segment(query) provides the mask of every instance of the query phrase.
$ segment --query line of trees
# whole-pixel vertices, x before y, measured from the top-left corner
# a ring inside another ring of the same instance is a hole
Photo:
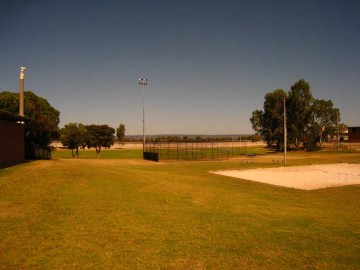
[[[340,110],[334,107],[331,100],[315,99],[312,95],[309,83],[302,79],[291,86],[291,90],[287,93],[283,89],[278,89],[265,95],[263,110],[257,110],[253,111],[250,121],[255,132],[262,137],[269,147],[274,147],[279,151],[284,148],[284,97],[285,102],[287,121],[288,146],[297,149],[301,147],[307,150],[314,150],[319,145],[321,149],[322,142],[334,137],[339,127],[342,131],[347,126],[343,124],[339,124],[340,118]]]
[[[106,125],[84,125],[80,123],[69,123],[60,130],[60,140],[63,145],[72,150],[72,158],[79,157],[79,149],[91,148],[95,148],[96,154],[99,159],[102,147],[106,148],[110,148],[114,144],[115,140],[115,129]],[[125,137],[125,126],[121,123],[122,127],[121,128]],[[121,139],[122,134],[122,133],[117,132]]]
[[[257,135],[244,135],[240,137],[241,136],[173,136],[167,135],[169,136],[165,136],[151,137],[147,139],[151,142],[205,142],[222,141],[226,142],[231,141],[240,141],[238,140],[247,141],[251,141],[255,142],[260,140]]]
[[[109,148],[114,144],[115,138],[114,134],[115,130],[107,125],[86,125],[74,123],[70,123],[60,130],[58,126],[60,121],[60,112],[56,109],[45,99],[36,95],[31,91],[25,91],[24,96],[24,115],[32,120],[25,122],[25,153],[27,159],[37,159],[36,152],[39,149],[46,149],[50,151],[49,145],[52,141],[60,139],[64,146],[72,150],[72,157],[79,157],[79,148],[83,149],[86,147],[90,148],[94,147],[99,158],[102,147]],[[5,91],[0,93],[0,110],[16,114],[19,112],[19,93]],[[123,142],[125,137],[125,125],[121,123],[117,131],[117,136],[119,141]]]

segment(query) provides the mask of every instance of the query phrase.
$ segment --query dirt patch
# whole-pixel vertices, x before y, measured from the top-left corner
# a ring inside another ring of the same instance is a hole
[[[360,184],[360,164],[336,163],[338,164],[309,165],[311,166],[284,167],[270,168],[263,168],[248,170],[235,170],[210,172],[216,174],[250,180],[275,185],[298,189],[309,190],[331,187]]]

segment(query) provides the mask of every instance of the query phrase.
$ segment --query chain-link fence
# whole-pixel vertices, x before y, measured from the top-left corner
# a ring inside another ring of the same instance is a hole
[[[241,155],[247,154],[247,141],[210,141],[206,142],[192,141],[181,141],[179,142],[146,142],[145,146],[144,159],[152,160],[156,161],[163,160],[203,160],[222,159],[226,159]]]
[[[360,152],[360,143],[358,142],[342,142],[336,143],[338,142],[334,142],[330,143],[324,143],[321,150],[324,151],[334,151],[351,152]]]

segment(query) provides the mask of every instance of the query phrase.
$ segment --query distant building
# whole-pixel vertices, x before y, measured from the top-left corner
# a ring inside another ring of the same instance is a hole
[[[14,165],[21,163],[25,161],[25,129],[24,124],[20,123],[22,122],[30,120],[29,118],[14,114],[2,111],[0,111],[0,168],[8,167]]]
[[[360,127],[348,127],[348,141],[351,142],[360,142]]]

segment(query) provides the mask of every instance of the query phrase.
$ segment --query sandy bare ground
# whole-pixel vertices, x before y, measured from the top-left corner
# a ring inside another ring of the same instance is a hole
[[[308,166],[287,167],[267,168],[263,168],[248,170],[240,170],[220,171],[212,172],[212,173],[249,180],[275,185],[298,189],[309,190],[331,187],[360,184],[360,164],[338,163],[334,164],[312,165]]]

